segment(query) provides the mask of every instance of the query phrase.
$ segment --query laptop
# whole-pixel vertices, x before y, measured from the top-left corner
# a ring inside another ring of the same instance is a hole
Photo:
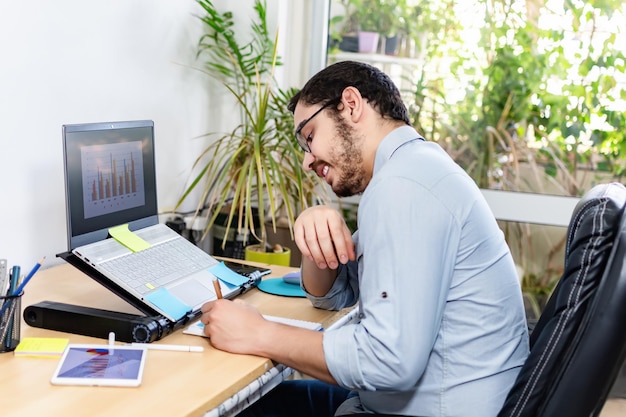
[[[126,298],[130,297],[147,306],[147,311],[155,311],[172,321],[177,321],[191,312],[198,312],[202,304],[216,298],[214,283],[215,275],[208,270],[220,262],[158,220],[154,136],[154,122],[149,120],[64,125],[62,130],[66,195],[67,227],[69,252],[112,282],[114,288],[121,288]],[[236,289],[218,281],[225,296]]]

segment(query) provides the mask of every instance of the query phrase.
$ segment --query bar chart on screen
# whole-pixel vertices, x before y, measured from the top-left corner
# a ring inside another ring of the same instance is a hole
[[[94,217],[114,211],[141,206],[145,203],[145,193],[143,177],[143,169],[141,141],[132,141],[113,144],[87,146],[81,147],[81,162],[83,177],[83,194],[85,214],[85,218]]]

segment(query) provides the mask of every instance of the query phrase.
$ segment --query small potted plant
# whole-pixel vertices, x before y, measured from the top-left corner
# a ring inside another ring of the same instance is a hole
[[[359,28],[359,52],[364,53],[373,53],[379,51],[379,42],[382,46],[379,52],[385,52],[385,44],[388,37],[392,38],[397,35],[397,32],[402,23],[402,18],[399,13],[403,1],[379,0],[347,0],[346,9],[349,10],[350,15],[349,19],[353,20]]]

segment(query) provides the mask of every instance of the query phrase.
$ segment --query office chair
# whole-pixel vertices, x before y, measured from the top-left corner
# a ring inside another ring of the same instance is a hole
[[[564,272],[530,336],[530,354],[497,417],[547,417],[558,416],[579,417],[598,416],[626,357],[626,277],[626,218],[623,214],[626,203],[626,187],[617,183],[596,185],[585,194],[574,209],[567,232]]]
[[[530,335],[530,353],[504,403],[497,417],[586,417],[599,415],[626,356],[626,218],[623,214],[626,203],[626,187],[618,183],[596,185],[584,195],[575,208],[568,227],[564,271],[545,308]],[[350,417],[387,417],[382,414],[355,414]]]

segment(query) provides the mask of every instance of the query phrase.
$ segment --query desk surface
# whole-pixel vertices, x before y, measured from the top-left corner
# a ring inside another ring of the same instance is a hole
[[[0,409],[3,416],[69,416],[73,415],[108,416],[146,415],[151,416],[202,416],[273,367],[273,362],[264,358],[226,353],[212,348],[207,339],[184,334],[180,330],[155,343],[197,345],[206,347],[203,353],[149,351],[142,386],[135,388],[55,386],[50,384],[50,379],[59,359],[24,357],[14,357],[13,353],[0,353]],[[70,265],[66,264],[40,271],[32,280],[25,291],[22,308],[46,300],[138,314],[137,310]],[[262,313],[308,321],[320,322],[327,328],[345,312],[331,312],[313,308],[307,299],[273,296],[254,289],[239,297],[257,306]],[[65,333],[27,326],[22,320],[21,337],[68,337],[71,343],[108,343],[103,339]],[[281,276],[292,268],[269,266],[273,271],[267,278]]]

